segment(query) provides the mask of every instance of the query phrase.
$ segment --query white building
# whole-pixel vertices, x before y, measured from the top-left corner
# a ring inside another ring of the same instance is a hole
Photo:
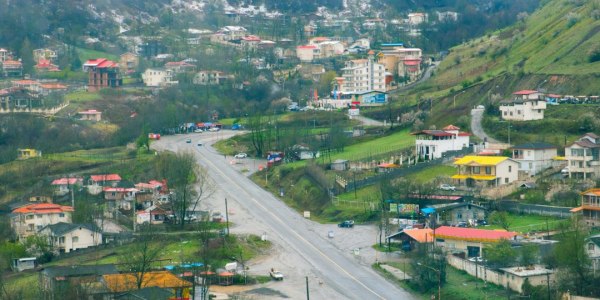
[[[427,21],[428,15],[425,13],[409,13],[408,16],[408,23],[411,25],[418,25],[422,23]]]
[[[217,85],[221,84],[232,77],[225,74],[224,72],[211,70],[202,70],[195,74],[193,80],[193,84],[204,85]]]
[[[586,247],[586,251],[592,263],[592,268],[597,271],[600,270],[600,234],[589,237],[585,246]]]
[[[318,46],[313,44],[314,45],[305,45],[297,46],[296,49],[296,55],[299,60],[305,62],[310,62],[315,59],[317,59],[321,57],[320,50]]]
[[[0,48],[0,62],[4,62],[4,61],[8,60],[9,56],[10,58],[8,50],[4,49],[5,48]]]
[[[543,94],[534,90],[523,90],[512,94],[516,97],[511,101],[502,102],[500,108],[502,119],[507,120],[521,121],[536,120],[540,120],[544,118],[544,111],[546,108],[546,101],[542,98]]]
[[[160,87],[179,84],[177,83],[179,82],[174,80],[174,75],[172,70],[166,69],[150,68],[145,70],[145,71],[142,75],[142,79],[145,85],[149,87]]]
[[[439,22],[456,22],[458,19],[458,15],[460,15],[456,12],[450,11],[436,11],[436,14]]]
[[[355,94],[373,91],[386,92],[385,73],[385,69],[383,65],[375,62],[373,56],[374,52],[370,50],[368,59],[361,59],[346,61],[345,66],[342,70],[343,73],[341,78],[337,82],[337,92],[341,92],[343,94]]]
[[[61,178],[53,180],[51,184],[54,188],[54,194],[60,196],[66,195],[69,191],[73,189],[77,186],[79,187],[83,185],[83,178],[74,177],[70,177],[68,178]]]
[[[46,226],[39,231],[39,234],[46,236],[50,245],[57,251],[60,253],[68,253],[79,249],[83,249],[96,246],[102,243],[102,234],[99,229],[93,225],[87,224],[74,224],[61,222],[59,223]]]
[[[460,150],[469,146],[470,138],[470,133],[464,132],[459,132],[460,128],[453,125],[449,125],[440,130],[424,130],[412,133],[411,134],[416,136],[416,152],[419,158],[434,159],[441,158],[443,154],[448,151],[453,151]]]
[[[223,26],[217,33],[223,35],[223,39],[231,41],[232,40],[239,40],[243,37],[247,35],[247,29],[243,27],[239,26]]]
[[[512,158],[520,163],[520,170],[526,172],[528,175],[533,176],[546,169],[552,167],[553,160],[557,155],[557,147],[548,143],[540,142],[529,143],[518,145],[512,148]]]
[[[600,176],[600,137],[593,133],[586,133],[584,136],[565,148],[565,156],[568,163],[567,169],[570,178],[581,178],[586,179]]]
[[[70,206],[66,206],[50,203],[40,203],[36,204],[32,204],[20,207],[12,211],[11,220],[11,226],[19,239],[23,239],[29,236],[34,235],[40,230],[46,226],[62,222],[67,223],[71,223],[71,213],[75,210]]]

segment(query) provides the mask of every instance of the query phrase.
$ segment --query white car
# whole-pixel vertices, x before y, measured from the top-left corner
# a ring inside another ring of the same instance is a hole
[[[271,269],[270,273],[270,277],[274,279],[279,281],[283,280],[284,276],[283,275],[280,271],[272,269]]]
[[[468,259],[468,260],[472,262],[483,263],[487,261],[481,257],[472,257]]]
[[[200,133],[205,132],[201,129],[197,129],[193,131],[196,133]]]
[[[216,132],[220,130],[220,128],[218,127],[211,127],[208,131],[212,132]]]
[[[449,191],[455,191],[456,189],[456,187],[448,184],[442,184],[438,187],[442,190]]]
[[[243,159],[248,157],[249,156],[245,153],[239,153],[235,155],[234,154],[234,158],[239,159]]]

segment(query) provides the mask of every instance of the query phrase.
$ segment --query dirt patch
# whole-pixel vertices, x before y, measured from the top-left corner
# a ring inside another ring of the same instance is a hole
[[[247,292],[247,294],[252,294],[266,296],[275,296],[283,298],[289,298],[288,296],[283,293],[279,291],[264,287],[262,287],[260,288],[254,289]]]
[[[249,286],[240,286],[236,285],[226,286],[221,286],[215,285],[209,287],[209,291],[212,292],[228,294],[232,294],[241,293],[249,290],[253,287]]]

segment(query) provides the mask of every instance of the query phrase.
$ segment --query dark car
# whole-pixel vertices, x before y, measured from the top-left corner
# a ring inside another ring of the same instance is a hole
[[[344,221],[338,224],[338,227],[343,228],[353,228],[354,224],[354,221],[352,220],[347,220],[345,221]]]
[[[485,220],[478,220],[476,222],[478,227],[479,226],[484,226],[488,225],[487,221]]]
[[[467,222],[462,221],[460,222],[455,226],[458,227],[468,227],[468,226]]]

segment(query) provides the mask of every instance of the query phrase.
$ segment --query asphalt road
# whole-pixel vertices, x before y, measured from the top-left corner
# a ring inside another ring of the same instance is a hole
[[[484,131],[481,123],[483,117],[484,109],[475,108],[471,110],[471,129],[474,135],[478,137],[481,141],[486,141],[490,143],[499,143],[498,141],[488,136]]]
[[[250,213],[253,218],[267,225],[269,235],[276,235],[278,241],[282,241],[281,247],[300,257],[298,269],[307,270],[314,274],[318,274],[323,283],[335,291],[336,296],[329,295],[320,298],[316,295],[311,294],[312,299],[384,299],[416,299],[411,294],[386,280],[373,271],[368,265],[362,264],[343,253],[331,243],[325,242],[314,229],[318,225],[309,220],[305,219],[274,196],[261,188],[229,165],[229,161],[210,146],[214,140],[231,136],[232,132],[222,131],[220,136],[211,138],[207,135],[183,135],[164,137],[153,146],[157,149],[167,149],[173,151],[193,151],[197,158],[199,164],[207,168],[208,172],[217,185],[217,189],[222,190],[229,201],[234,201]],[[190,136],[194,136],[194,142],[189,144],[184,141]],[[196,139],[203,139],[204,146],[196,146]],[[300,285],[296,288],[303,293],[304,286]]]

